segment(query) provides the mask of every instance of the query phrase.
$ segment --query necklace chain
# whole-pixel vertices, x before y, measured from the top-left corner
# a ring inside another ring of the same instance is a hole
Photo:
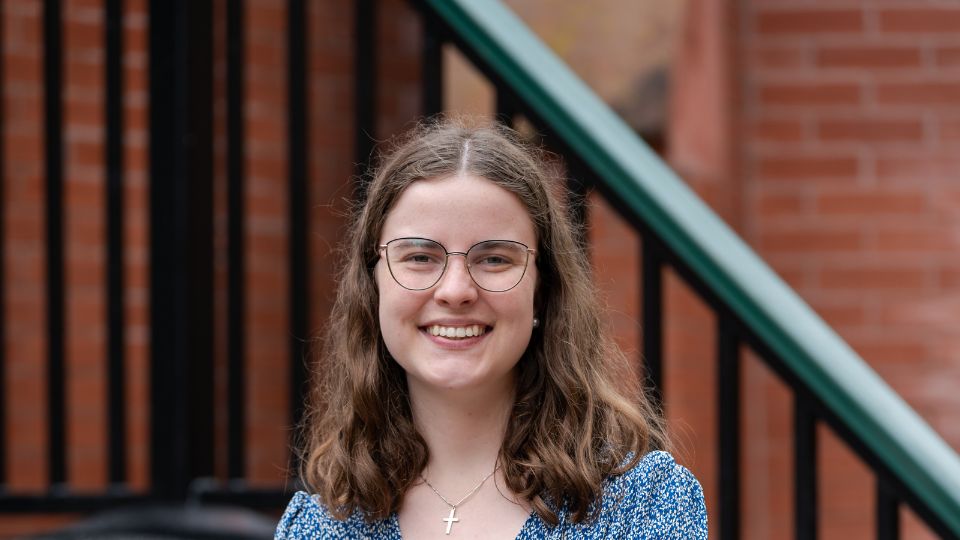
[[[427,486],[446,504],[451,508],[455,509],[476,493],[484,484],[491,477],[500,469],[500,465],[498,465],[486,476],[469,492],[458,501],[456,503],[452,503],[437,490],[421,473],[420,477]]]

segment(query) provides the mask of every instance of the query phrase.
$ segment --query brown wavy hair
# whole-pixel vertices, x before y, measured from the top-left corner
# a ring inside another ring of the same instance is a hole
[[[607,477],[630,469],[646,452],[669,446],[661,418],[651,405],[630,363],[605,331],[586,255],[579,246],[558,185],[543,151],[523,143],[516,133],[503,126],[440,118],[422,123],[380,153],[375,171],[365,182],[366,198],[355,210],[343,246],[343,261],[336,300],[325,336],[313,360],[310,396],[302,431],[302,480],[339,520],[359,509],[370,519],[383,519],[401,508],[403,497],[427,464],[429,449],[413,423],[405,372],[390,356],[381,337],[378,316],[378,292],[372,272],[378,258],[376,247],[386,216],[402,191],[414,181],[465,173],[482,177],[517,195],[527,209],[536,229],[539,282],[534,305],[541,323],[517,365],[515,401],[498,458],[508,487],[552,525],[559,521],[554,508],[566,501],[573,521],[587,519]]]

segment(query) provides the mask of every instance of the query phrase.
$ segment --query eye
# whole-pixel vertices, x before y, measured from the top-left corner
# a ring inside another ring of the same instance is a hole
[[[522,266],[526,251],[522,245],[516,242],[499,240],[494,240],[481,243],[476,245],[470,250],[469,261],[472,266],[482,271],[493,272],[505,271],[515,267]]]
[[[402,262],[408,263],[423,264],[431,264],[438,263],[439,259],[434,255],[426,253],[413,253],[405,255],[402,259]]]
[[[487,266],[493,266],[510,265],[514,263],[508,258],[501,255],[494,255],[487,255],[477,261],[476,264],[479,264]]]

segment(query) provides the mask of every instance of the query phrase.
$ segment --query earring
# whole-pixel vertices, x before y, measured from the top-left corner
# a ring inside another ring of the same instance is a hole
[[[540,324],[540,322],[539,318],[535,317],[533,319],[533,328],[538,328]]]

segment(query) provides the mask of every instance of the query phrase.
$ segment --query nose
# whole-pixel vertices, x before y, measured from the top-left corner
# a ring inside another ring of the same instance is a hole
[[[448,257],[447,266],[440,281],[435,287],[434,296],[438,303],[454,307],[468,305],[474,302],[478,296],[478,289],[469,273],[464,255],[459,254]]]

